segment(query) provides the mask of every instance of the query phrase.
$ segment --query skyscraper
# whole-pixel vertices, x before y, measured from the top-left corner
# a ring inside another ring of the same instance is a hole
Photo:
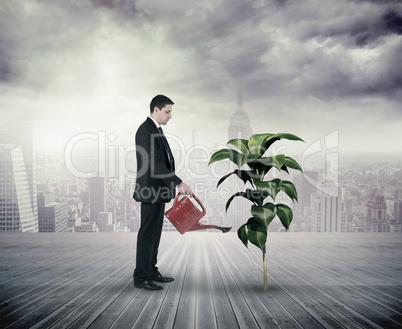
[[[402,200],[397,200],[399,201],[395,201],[394,206],[394,218],[396,223],[402,224]]]
[[[32,120],[26,119],[20,120],[11,120],[5,123],[0,126],[0,143],[7,144],[12,144],[14,148],[21,146],[22,155],[28,187],[30,202],[34,219],[37,223],[38,219],[37,203],[36,180],[33,152],[33,135]]]
[[[312,201],[313,205],[312,212],[312,220],[311,227],[313,232],[346,232],[346,215],[345,211],[342,211],[342,206],[341,199],[339,195],[335,197],[328,194],[322,191],[318,190],[314,195]]]
[[[378,189],[373,189],[370,194],[370,198],[366,205],[367,209],[367,215],[366,230],[370,232],[389,232],[390,228],[386,218],[387,204],[386,206],[385,198]]]
[[[230,119],[230,123],[228,129],[228,140],[237,138],[242,139],[249,139],[252,134],[252,129],[250,126],[250,121],[248,116],[243,109],[243,100],[241,90],[239,90],[238,96],[237,109]],[[225,226],[232,226],[235,231],[251,217],[250,206],[250,202],[241,197],[238,197],[233,200],[227,213],[227,223],[224,223]],[[238,181],[230,180],[229,186],[231,187],[235,184],[236,188],[231,190],[232,194],[244,189],[243,183]]]
[[[233,139],[237,138],[248,139],[252,134],[252,129],[250,126],[250,121],[248,115],[244,112],[243,107],[243,100],[241,90],[239,90],[238,97],[237,111],[231,116],[230,120],[230,124],[228,128],[228,138]]]
[[[40,193],[38,196],[38,212],[39,232],[66,232],[68,229],[68,206],[67,202],[59,202],[55,200],[55,193],[54,192],[50,193]]]
[[[38,208],[32,204],[31,193],[22,148],[21,146],[16,147],[12,144],[0,144],[0,232],[38,232],[38,220],[37,213],[35,217],[34,210]]]
[[[106,211],[106,194],[105,177],[98,176],[89,178],[89,192],[90,214],[90,221],[97,223],[98,217],[98,213]]]

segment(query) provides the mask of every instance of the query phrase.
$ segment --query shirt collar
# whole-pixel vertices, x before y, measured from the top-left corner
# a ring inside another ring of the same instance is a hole
[[[160,128],[161,127],[159,123],[151,116],[148,117],[153,121],[157,128]]]

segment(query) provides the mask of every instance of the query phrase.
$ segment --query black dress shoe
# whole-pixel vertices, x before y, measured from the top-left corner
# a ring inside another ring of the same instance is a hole
[[[159,275],[153,278],[153,280],[161,283],[165,283],[174,281],[174,279],[172,278],[165,277],[160,274]]]
[[[154,284],[153,281],[147,280],[143,282],[138,284],[134,284],[134,286],[137,288],[142,288],[146,290],[161,290],[164,288],[160,286]]]

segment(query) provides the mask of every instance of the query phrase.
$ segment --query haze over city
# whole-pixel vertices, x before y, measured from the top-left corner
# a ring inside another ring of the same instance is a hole
[[[148,114],[150,98],[159,93],[166,94],[175,102],[172,120],[164,130],[181,138],[187,147],[191,146],[193,130],[198,130],[198,142],[209,147],[226,143],[229,118],[236,110],[239,90],[243,94],[243,108],[249,117],[253,133],[276,132],[291,132],[303,138],[307,144],[299,144],[295,149],[300,156],[309,145],[335,131],[339,132],[339,154],[401,155],[402,125],[402,69],[400,63],[402,48],[402,6],[399,1],[236,1],[207,1],[189,2],[176,0],[166,3],[155,1],[10,1],[0,0],[0,88],[1,124],[20,118],[33,119],[34,151],[46,153],[62,153],[68,141],[78,134],[105,132],[114,134],[116,145],[132,145],[136,129]],[[87,143],[89,149],[96,150],[96,144]]]

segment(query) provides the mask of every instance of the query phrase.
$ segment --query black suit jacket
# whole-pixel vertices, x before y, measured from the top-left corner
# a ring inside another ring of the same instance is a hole
[[[138,129],[135,137],[137,164],[137,175],[135,188],[133,197],[136,201],[150,203],[155,203],[168,202],[175,197],[175,187],[183,181],[173,173],[170,169],[169,157],[160,133],[153,121],[148,117],[142,125]]]

